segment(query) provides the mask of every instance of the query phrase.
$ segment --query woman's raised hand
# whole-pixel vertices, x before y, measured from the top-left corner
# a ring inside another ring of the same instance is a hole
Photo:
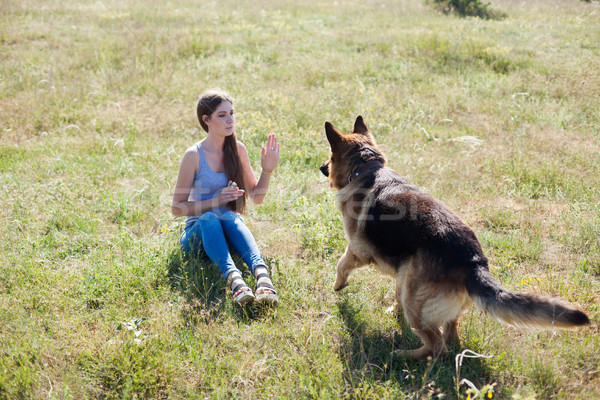
[[[276,166],[279,160],[279,154],[280,148],[275,135],[273,133],[268,136],[266,149],[262,146],[261,153],[261,166],[263,171],[268,174],[272,173]]]

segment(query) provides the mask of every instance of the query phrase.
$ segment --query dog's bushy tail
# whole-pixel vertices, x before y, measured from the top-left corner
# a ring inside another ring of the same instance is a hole
[[[485,265],[475,267],[469,271],[465,283],[467,291],[477,307],[483,310],[494,319],[505,324],[520,328],[569,328],[587,325],[591,322],[586,314],[567,302],[558,298],[534,293],[520,293],[508,291],[501,287],[499,283],[492,275]]]

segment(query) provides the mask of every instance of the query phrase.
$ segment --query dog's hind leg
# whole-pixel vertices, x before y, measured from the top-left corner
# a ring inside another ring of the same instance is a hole
[[[340,259],[337,264],[337,275],[336,280],[334,283],[334,290],[338,291],[342,289],[347,286],[348,279],[351,272],[356,269],[366,265],[366,263],[362,261],[352,252],[348,246],[344,254]]]
[[[455,343],[459,343],[460,341],[458,333],[458,322],[460,317],[468,308],[471,304],[471,301],[466,292],[467,291],[458,291],[458,295],[455,299],[455,303],[457,304],[458,315],[455,319],[448,321],[444,327],[445,340],[447,344]]]
[[[437,357],[446,354],[448,351],[445,342],[443,333],[439,322],[429,320],[425,314],[426,302],[413,297],[408,300],[404,307],[404,311],[407,321],[410,325],[414,333],[420,337],[423,342],[423,346],[415,350],[397,350],[395,353],[410,359],[421,359],[427,357]]]
[[[458,318],[447,323],[445,327],[444,328],[445,342],[448,344],[455,343],[459,343],[458,328]]]
[[[397,351],[408,358],[418,359],[430,356],[437,357],[448,353],[446,343],[448,339],[458,339],[457,328],[458,318],[467,303],[466,293],[451,286],[416,282],[419,286],[414,285],[408,289],[413,293],[406,293],[403,306],[406,318],[413,330],[423,341],[423,347],[416,350]]]
[[[414,329],[412,330],[422,339],[424,344],[421,348],[414,350],[396,350],[395,353],[410,359],[414,359],[416,360],[428,357],[436,358],[449,352],[444,342],[440,328],[432,328]]]

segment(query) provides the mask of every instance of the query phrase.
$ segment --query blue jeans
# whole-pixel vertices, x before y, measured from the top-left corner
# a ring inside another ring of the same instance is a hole
[[[266,266],[258,249],[255,239],[239,215],[230,211],[220,216],[210,211],[205,213],[197,220],[185,229],[180,239],[181,248],[183,252],[197,252],[201,245],[213,263],[217,265],[224,279],[232,272],[239,271],[234,264],[228,245],[241,257],[248,266],[253,275],[256,266]]]

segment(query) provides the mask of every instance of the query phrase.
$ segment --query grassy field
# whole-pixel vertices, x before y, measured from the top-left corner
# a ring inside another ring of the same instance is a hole
[[[476,398],[529,399],[600,398],[600,315],[600,5],[573,0],[494,1],[492,7],[506,14],[503,20],[464,19],[437,14],[420,0],[344,1],[148,1],[0,0],[0,399],[152,398],[234,399],[367,399]],[[448,204],[475,230],[491,262],[491,269],[507,289],[555,294],[579,305],[592,318],[592,326],[575,331],[525,332],[501,326],[472,309],[460,324],[461,345],[439,360],[416,362],[390,356],[392,349],[418,347],[419,341],[397,320],[384,312],[393,300],[393,282],[370,267],[356,272],[343,294],[332,292],[336,262],[346,246],[339,213],[334,204],[335,194],[317,168],[329,154],[322,123],[327,120],[346,132],[361,113],[389,158],[389,165]],[[283,152],[264,205],[251,207],[245,218],[271,267],[282,305],[273,313],[244,312],[236,308],[215,267],[204,259],[185,259],[177,248],[184,221],[170,215],[171,196],[181,156],[186,148],[203,137],[194,114],[198,94],[209,87],[222,87],[236,96],[237,134],[247,147],[258,172],[260,148],[269,133],[277,133]],[[464,358],[459,366],[455,358],[467,348],[489,358]]]

